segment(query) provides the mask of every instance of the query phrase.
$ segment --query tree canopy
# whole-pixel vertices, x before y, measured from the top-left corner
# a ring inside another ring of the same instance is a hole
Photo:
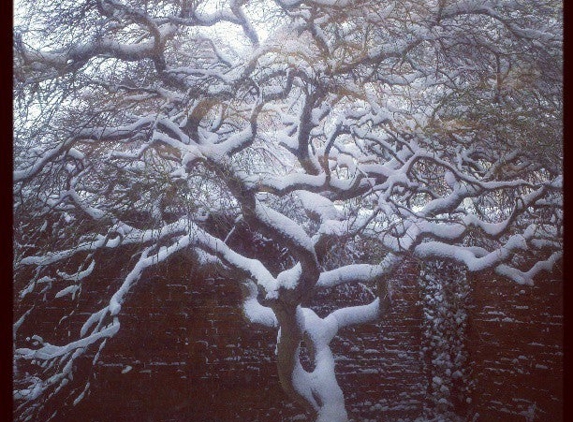
[[[398,1],[292,0],[128,0],[38,1],[18,0],[15,9],[14,46],[14,241],[17,320],[14,327],[15,391],[18,419],[31,421],[61,394],[76,404],[89,391],[89,382],[73,381],[74,361],[89,352],[98,354],[120,328],[122,303],[146,270],[186,250],[193,253],[198,265],[217,265],[245,288],[244,313],[249,320],[278,329],[277,366],[282,388],[320,421],[347,421],[344,399],[335,377],[330,341],[346,326],[377,320],[391,304],[392,274],[406,259],[448,260],[475,272],[492,269],[501,277],[526,285],[561,261],[562,247],[562,7],[559,1],[466,0]],[[114,249],[124,271],[104,302],[65,343],[51,343],[42,331],[30,342],[17,333],[34,309],[34,303],[65,297],[76,302],[85,280],[104,264],[103,254]],[[305,304],[317,291],[357,282],[371,287],[371,303],[335,310],[323,319]],[[284,252],[277,263],[240,249],[230,240],[238,227],[271,242]],[[302,341],[312,349],[313,371],[302,368],[299,354]]]

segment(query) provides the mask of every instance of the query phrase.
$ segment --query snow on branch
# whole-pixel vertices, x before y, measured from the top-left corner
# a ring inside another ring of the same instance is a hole
[[[380,307],[380,298],[377,298],[368,305],[355,306],[338,309],[327,316],[328,320],[336,321],[336,323],[339,329],[350,326],[374,322],[378,320],[381,314]]]
[[[257,285],[251,281],[245,281],[247,292],[246,298],[243,303],[243,312],[250,322],[260,324],[269,327],[278,327],[278,322],[276,317],[271,308],[261,305],[257,298],[258,292]]]
[[[330,271],[322,272],[317,283],[317,287],[322,288],[328,288],[351,282],[355,283],[364,282],[370,282],[377,279],[387,272],[387,268],[381,265],[357,264],[349,265],[348,266],[340,267]]]

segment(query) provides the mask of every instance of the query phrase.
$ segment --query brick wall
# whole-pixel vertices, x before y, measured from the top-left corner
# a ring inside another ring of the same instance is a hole
[[[300,409],[292,405],[280,387],[276,372],[274,351],[277,331],[250,324],[243,318],[240,307],[240,289],[236,284],[222,277],[192,275],[183,279],[177,265],[171,265],[143,279],[130,295],[121,312],[122,329],[107,345],[95,370],[96,379],[92,384],[92,394],[59,420],[75,421],[80,417],[92,421],[247,421],[285,421],[306,420]],[[419,354],[420,318],[415,277],[409,275],[396,287],[390,314],[377,324],[345,329],[333,342],[339,382],[345,394],[350,417],[356,421],[379,420],[381,414],[393,419],[400,417],[414,418],[421,413],[425,385]],[[366,303],[372,296],[360,286],[351,286],[343,289],[321,292],[312,307],[323,317],[337,306]]]
[[[473,283],[472,303],[469,310],[470,322],[468,342],[473,368],[473,377],[476,381],[476,388],[472,398],[475,412],[479,414],[479,420],[516,422],[539,421],[559,421],[563,419],[563,310],[562,279],[556,275],[540,278],[534,287],[522,286],[507,282],[497,282],[494,277],[485,275],[476,278]]]
[[[130,294],[121,312],[122,329],[107,345],[93,373],[91,395],[59,417],[60,422],[75,421],[193,421],[208,422],[253,421],[268,422],[306,420],[300,410],[292,405],[280,387],[276,373],[274,350],[276,331],[248,324],[240,312],[240,287],[223,277],[194,274],[183,258],[146,275]],[[532,289],[482,276],[472,281],[467,344],[475,386],[471,398],[471,414],[474,421],[559,421],[562,415],[562,302],[560,277],[542,279]],[[345,329],[333,342],[339,382],[345,394],[350,415],[355,422],[413,420],[422,414],[428,384],[420,351],[421,312],[415,270],[408,269],[395,286],[392,311],[378,324]],[[366,303],[371,294],[357,285],[334,291],[323,291],[312,306],[321,317],[338,305]],[[64,313],[63,300],[60,306],[46,308],[41,318],[31,324],[53,324]],[[114,282],[95,277],[85,289],[109,289]],[[102,305],[92,295],[83,294],[84,310],[96,310]],[[82,313],[61,323],[61,327],[79,331]]]

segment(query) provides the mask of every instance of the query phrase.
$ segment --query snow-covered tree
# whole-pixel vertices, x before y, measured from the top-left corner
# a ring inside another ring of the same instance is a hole
[[[79,379],[74,368],[81,357],[91,354],[95,363],[106,342],[119,331],[123,301],[147,270],[179,253],[192,252],[198,265],[218,265],[244,287],[244,314],[251,321],[278,329],[276,354],[278,374],[284,391],[319,421],[342,422],[348,419],[329,344],[342,327],[378,320],[391,303],[392,274],[405,259],[448,260],[475,272],[490,269],[516,283],[531,284],[538,273],[552,268],[561,258],[562,219],[561,118],[561,2],[551,0],[524,2],[505,0],[353,0],[126,0],[38,1],[18,0],[15,7],[14,62],[14,184],[15,318],[14,333],[16,414],[19,421],[54,417],[52,402],[77,403],[89,390],[89,381]],[[100,308],[87,316],[80,331],[70,333],[64,342],[51,340],[49,331],[25,338],[17,332],[35,312],[35,304],[66,297],[73,303],[84,293],[81,286],[112,258],[121,263],[120,283],[111,284]],[[305,305],[316,292],[350,283],[372,285],[371,303],[339,309],[322,318]],[[273,242],[282,253],[280,262],[271,263],[229,241],[237,226]],[[301,343],[311,351],[312,371],[301,366]],[[213,229],[217,218],[232,224]]]

